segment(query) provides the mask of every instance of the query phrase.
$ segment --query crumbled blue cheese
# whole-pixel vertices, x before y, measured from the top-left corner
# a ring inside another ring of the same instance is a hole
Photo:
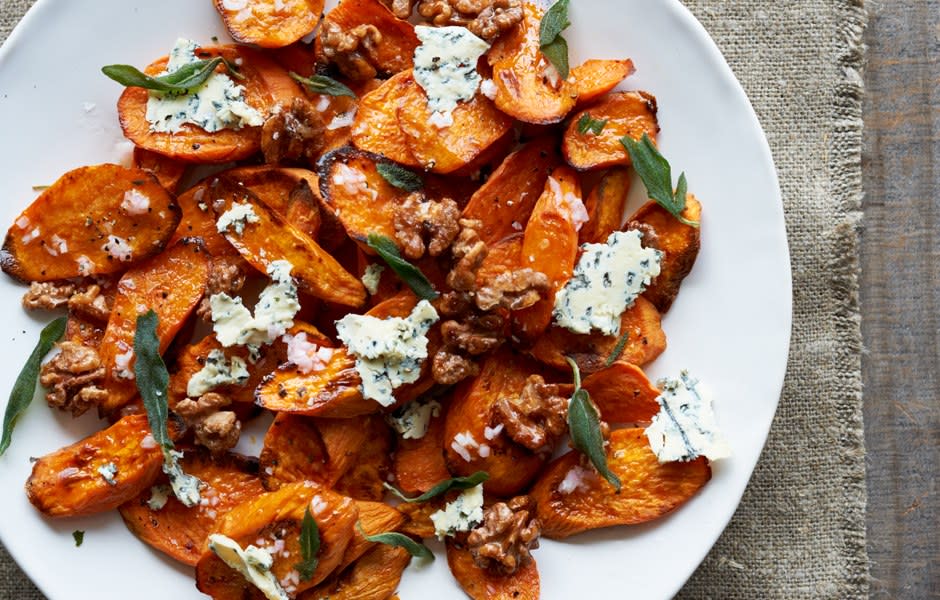
[[[431,419],[440,415],[441,405],[435,400],[424,402],[416,400],[407,404],[389,415],[387,419],[392,428],[401,434],[402,439],[421,439],[427,434]]]
[[[286,332],[293,324],[293,318],[300,308],[296,284],[289,275],[293,267],[289,261],[277,260],[270,263],[267,269],[271,282],[261,293],[255,308],[254,317],[243,304],[241,298],[233,298],[224,293],[215,294],[210,297],[210,308],[212,313],[213,327],[217,339],[225,347],[236,345],[260,346],[271,343]]]
[[[372,295],[377,295],[382,273],[385,267],[376,263],[370,263],[365,269],[363,276],[361,277],[361,281],[368,292]]]
[[[241,385],[248,381],[250,376],[245,362],[242,358],[235,356],[228,359],[223,351],[214,348],[206,358],[204,367],[190,378],[187,385],[187,393],[189,397],[197,398],[217,387],[224,385]]]
[[[662,253],[655,249],[643,247],[640,242],[640,231],[632,230],[625,232],[619,231],[612,233],[604,244],[586,244],[582,246],[582,254],[575,267],[572,277],[556,295],[553,314],[555,321],[558,325],[580,334],[587,334],[596,329],[607,335],[620,335],[620,316],[636,299],[659,273]]]
[[[238,572],[251,584],[261,591],[268,600],[289,600],[289,596],[282,587],[271,570],[274,560],[270,553],[250,544],[244,551],[237,542],[226,536],[219,534],[211,534],[208,540],[209,549],[214,553],[227,565]]]
[[[682,370],[678,379],[667,378],[660,380],[657,384],[662,393],[656,399],[660,407],[660,412],[655,416],[645,432],[654,453],[661,463],[693,460],[700,456],[706,456],[710,461],[730,456],[730,448],[718,429],[710,398],[701,393],[698,382],[690,377],[687,371]]]
[[[226,73],[215,72],[198,88],[188,94],[176,96],[153,91],[149,93],[146,115],[151,131],[163,133],[178,133],[184,124],[194,124],[211,133],[227,128],[239,129],[245,126],[261,126],[264,121],[262,114],[245,101],[245,87],[236,84]],[[200,60],[195,53],[198,44],[191,40],[179,39],[171,51],[165,74],[173,73],[184,65]]]
[[[112,486],[116,486],[116,482],[115,477],[118,471],[116,466],[113,462],[109,462],[97,468],[97,471],[108,485]]]
[[[469,101],[473,99],[482,79],[476,69],[478,60],[489,48],[489,44],[462,26],[432,27],[419,25],[415,27],[415,32],[422,43],[415,49],[413,75],[415,80],[424,90],[428,98],[428,108],[433,112],[432,123],[439,127],[447,126],[451,113],[460,101]]]
[[[451,536],[458,532],[468,531],[483,522],[483,506],[484,502],[483,485],[480,484],[465,491],[453,501],[446,504],[445,508],[430,515],[435,528],[435,533],[440,540],[447,536]]]
[[[165,507],[166,504],[172,491],[169,485],[162,484],[151,486],[151,496],[147,503],[148,508],[153,511],[158,511]]]
[[[337,335],[356,358],[356,369],[362,380],[362,393],[365,398],[373,399],[383,406],[389,406],[394,403],[393,390],[404,384],[416,381],[420,375],[422,362],[427,358],[427,332],[439,317],[433,306],[427,300],[421,300],[407,318],[393,317],[382,319],[366,315],[348,315],[336,321]]]
[[[258,223],[260,219],[250,204],[242,202],[235,202],[227,211],[220,215],[216,223],[218,232],[224,235],[230,229],[237,235],[241,236],[245,228],[248,223]]]
[[[185,473],[178,462],[183,456],[182,452],[171,450],[165,450],[162,470],[168,477],[172,491],[176,498],[187,507],[191,508],[200,503],[200,489],[203,485],[202,481],[196,477]]]

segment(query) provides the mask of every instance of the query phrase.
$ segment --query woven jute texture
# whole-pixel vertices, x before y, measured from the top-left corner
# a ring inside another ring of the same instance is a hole
[[[752,101],[768,137],[779,172],[784,199],[794,282],[794,326],[788,374],[782,399],[767,445],[744,499],[728,529],[679,596],[685,599],[829,598],[840,599],[867,597],[867,558],[865,550],[865,501],[860,362],[861,344],[857,298],[857,231],[861,192],[860,156],[861,152],[862,36],[866,18],[861,0],[684,0],[717,42]],[[28,600],[42,598],[5,552],[0,555],[0,599]],[[32,1],[0,0],[0,39],[4,39]]]

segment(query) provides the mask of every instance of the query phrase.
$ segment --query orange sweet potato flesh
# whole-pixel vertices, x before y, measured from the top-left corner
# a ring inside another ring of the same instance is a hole
[[[683,279],[688,275],[694,265],[700,246],[700,229],[682,223],[655,202],[651,201],[639,209],[630,219],[630,223],[641,223],[650,226],[656,234],[658,248],[666,254],[662,257],[660,273],[644,293],[644,297],[651,301],[662,314],[668,311],[676,297]],[[686,206],[682,214],[687,220],[701,222],[701,205],[693,195],[689,194],[686,201]]]
[[[224,233],[226,238],[250,264],[264,274],[272,261],[287,260],[293,266],[291,274],[301,290],[317,298],[345,306],[357,307],[363,304],[366,298],[366,291],[361,282],[342,267],[336,259],[322,248],[312,239],[249,191],[234,180],[223,176],[214,187],[210,183],[210,192],[213,198],[222,199],[213,206],[218,217],[238,202],[248,204],[259,220],[247,223],[241,235],[230,228]]]
[[[260,127],[245,127],[241,129],[225,129],[210,133],[193,124],[185,124],[178,133],[153,132],[146,116],[149,91],[143,88],[127,87],[118,101],[119,118],[124,135],[138,147],[188,163],[218,163],[248,158],[260,150]],[[220,55],[232,62],[240,60],[239,73],[246,78],[235,82],[245,87],[245,101],[264,115],[277,104],[289,104],[292,99],[302,93],[297,84],[281,66],[259,52],[243,46],[200,47],[198,55],[209,57]],[[156,76],[165,69],[167,61],[166,56],[146,68],[145,73]],[[225,71],[220,64],[219,71]]]
[[[405,549],[379,544],[370,550],[345,571],[329,580],[317,588],[304,593],[297,597],[301,600],[319,600],[326,597],[332,600],[386,600],[393,596],[398,586],[404,571],[412,558]]]
[[[570,370],[564,356],[570,356],[578,365],[582,373],[592,373],[603,368],[616,347],[620,336],[605,336],[597,332],[586,335],[576,334],[558,326],[552,326],[540,337],[529,351],[534,358],[558,370]],[[627,333],[628,339],[621,353],[614,359],[642,366],[650,362],[660,355],[666,349],[666,337],[661,326],[661,315],[652,303],[640,296],[631,307],[626,310],[621,317],[621,334]]]
[[[401,103],[404,90],[404,82],[413,80],[410,71],[404,71],[388,79],[377,88],[360,98],[359,106],[352,129],[351,138],[353,145],[362,150],[383,156],[406,167],[417,168],[421,165],[411,151],[407,137],[399,126],[398,107]]]
[[[544,463],[544,458],[511,441],[506,435],[499,435],[490,441],[485,435],[485,428],[495,425],[491,420],[494,405],[500,397],[520,394],[529,375],[543,372],[538,364],[503,347],[484,359],[478,377],[462,382],[455,391],[445,420],[444,441],[446,461],[450,471],[457,476],[467,476],[478,471],[486,471],[490,477],[484,484],[484,488],[488,493],[498,496],[510,496],[516,494],[530,483]],[[472,436],[478,444],[490,446],[490,454],[486,457],[480,457],[476,449],[468,448],[471,461],[466,461],[454,448],[455,437],[461,433]]]
[[[227,454],[213,458],[205,450],[187,449],[181,462],[183,471],[200,479],[207,487],[202,488],[201,496],[209,501],[208,505],[188,508],[170,494],[164,507],[156,511],[147,506],[153,492],[148,488],[135,498],[121,505],[119,511],[128,529],[144,542],[183,564],[195,566],[207,548],[207,539],[219,518],[234,507],[264,492],[257,474],[257,462],[235,454]],[[165,477],[161,477],[156,483],[167,484]]]
[[[385,494],[384,485],[391,467],[392,432],[381,415],[372,415],[361,418],[347,420],[366,434],[364,438],[357,448],[356,457],[338,479],[333,487],[339,493],[358,500],[381,501]],[[332,458],[327,468],[332,468],[333,458],[336,453],[331,445],[328,436],[325,437],[327,453]]]
[[[359,524],[367,535],[373,535],[398,530],[405,521],[405,516],[398,510],[382,502],[357,500],[356,505],[359,512]],[[357,560],[378,543],[366,540],[357,528],[340,564],[337,570],[338,573]]]
[[[148,171],[109,164],[77,168],[65,174],[47,189],[18,216],[8,231],[0,255],[0,267],[9,275],[22,281],[49,281],[83,276],[119,273],[163,250],[180,220],[180,210],[173,198]],[[138,193],[149,200],[147,208],[140,209],[124,203],[127,194],[136,197]]]
[[[381,35],[381,42],[375,45],[374,51],[369,51],[369,62],[380,74],[392,75],[412,68],[414,51],[420,43],[414,31],[414,26],[407,21],[399,19],[379,0],[341,0],[338,5],[326,14],[321,30],[328,24],[334,24],[344,31],[349,31],[361,25],[370,25],[376,28]],[[329,62],[323,54],[321,38],[319,35],[316,41],[317,55],[323,63]]]
[[[431,418],[427,432],[421,439],[399,439],[393,462],[393,470],[397,487],[408,494],[417,494],[424,493],[438,483],[451,477],[444,456],[444,414]]]
[[[607,454],[608,466],[622,481],[620,494],[603,478],[589,474],[582,477],[582,486],[566,495],[558,491],[559,485],[571,469],[579,465],[581,456],[578,452],[570,452],[552,462],[532,488],[530,494],[537,504],[537,515],[542,527],[542,536],[553,539],[565,538],[588,530],[619,525],[633,525],[650,521],[671,512],[694,496],[711,478],[711,470],[704,456],[692,461],[661,464],[653,453],[642,428],[614,430],[611,434]]]
[[[523,239],[524,235],[520,232],[506,237],[492,244],[485,258],[476,273],[476,284],[479,289],[504,272],[516,270],[521,268],[521,258]]]
[[[235,507],[219,519],[214,532],[224,535],[239,543],[242,548],[255,544],[258,539],[270,540],[273,546],[275,535],[284,542],[283,552],[275,554],[271,571],[281,581],[291,572],[301,556],[299,540],[302,519],[308,508],[317,523],[320,539],[319,562],[311,579],[299,582],[295,587],[298,594],[317,585],[333,572],[340,563],[353,535],[358,512],[355,502],[313,482],[304,482],[287,485],[276,491],[259,495]],[[196,566],[197,589],[217,600],[244,600],[246,590],[253,589],[239,573],[229,567],[211,551],[205,551]],[[290,553],[286,559],[282,553]]]
[[[595,104],[573,115],[563,137],[562,151],[568,164],[580,170],[605,168],[617,165],[630,165],[630,159],[620,140],[626,136],[640,140],[645,132],[654,141],[659,130],[657,118],[657,106],[655,97],[645,92],[616,92],[610,94]],[[608,121],[599,134],[588,131],[582,134],[578,130],[578,122],[586,113],[593,119]]]
[[[571,277],[578,249],[578,230],[587,214],[582,201],[579,178],[573,170],[565,166],[561,166],[552,172],[526,226],[522,244],[521,265],[547,275],[551,288],[547,296],[532,306],[513,313],[513,332],[523,340],[531,341],[540,335],[550,324],[555,295]]]
[[[588,392],[600,411],[602,419],[610,423],[648,423],[659,411],[659,404],[655,401],[660,392],[649,380],[640,368],[629,363],[617,361],[610,366],[589,375],[583,379],[582,385]]]
[[[144,149],[139,147],[135,147],[132,156],[132,163],[134,168],[140,169],[151,172],[166,190],[175,193],[179,184],[187,168],[187,164]]]
[[[579,234],[579,243],[604,243],[610,234],[619,229],[623,221],[624,211],[630,187],[630,175],[626,168],[616,167],[604,173],[589,195],[585,203],[590,219],[582,228]]]
[[[319,178],[315,172],[306,169],[270,166],[236,168],[226,172],[226,176],[230,177],[246,187],[263,202],[313,239],[317,239],[321,222],[317,194]]]
[[[324,6],[323,0],[251,0],[244,8],[236,9],[227,8],[225,0],[215,0],[214,4],[232,38],[238,42],[246,44],[254,44],[263,48],[278,48],[286,46],[313,32],[318,22]]]
[[[557,149],[557,140],[548,135],[525,144],[522,148],[508,155],[482,186],[472,196],[462,214],[462,218],[480,220],[484,226],[478,229],[484,242],[491,244],[519,231],[528,221],[534,207],[544,188],[547,177],[560,162],[560,156]]]
[[[328,457],[316,422],[313,418],[287,413],[277,413],[265,436],[262,449],[259,457],[261,477],[266,489],[275,490],[287,483],[308,480],[320,482],[329,487],[333,484],[327,470]]]
[[[571,75],[574,80],[579,105],[589,103],[609,92],[617,86],[624,79],[635,72],[632,60],[628,59],[617,60],[601,59],[591,59],[578,66],[571,69]]]
[[[575,106],[578,91],[575,85],[557,77],[557,72],[540,50],[539,37],[542,12],[534,3],[526,2],[523,6],[523,20],[516,28],[496,40],[488,54],[488,61],[492,68],[492,80],[496,87],[495,105],[504,113],[526,123],[539,124],[548,124],[560,122]],[[556,73],[555,79],[547,73]]]
[[[106,371],[103,387],[108,393],[108,398],[99,408],[100,414],[109,414],[125,405],[137,392],[135,381],[127,375],[133,372],[134,359],[133,352],[137,316],[153,309],[158,318],[157,335],[160,341],[161,353],[165,351],[203,295],[208,275],[209,257],[198,239],[183,239],[161,254],[126,272],[120,280],[108,324],[101,343],[100,353],[102,364]]]
[[[477,566],[469,550],[465,547],[452,540],[447,540],[446,553],[449,568],[462,589],[473,600],[538,600],[540,596],[540,580],[537,566],[534,560],[519,568],[511,575],[494,574]]]
[[[51,517],[75,517],[91,515],[116,508],[151,486],[160,472],[164,460],[160,448],[149,438],[150,444],[143,441],[151,434],[146,415],[133,415],[125,417],[109,427],[73,444],[45,456],[36,461],[26,485],[28,499],[40,512]],[[115,465],[114,485],[109,484],[98,470],[108,464]]]
[[[203,181],[178,196],[177,200],[182,212],[182,218],[169,244],[177,243],[180,239],[196,237],[201,238],[208,253],[214,257],[239,257],[238,253],[224,237],[217,230],[215,214],[210,207],[213,199],[209,181]]]
[[[398,106],[398,123],[405,136],[408,147],[420,166],[427,170],[442,174],[471,171],[475,165],[479,165],[495,152],[506,146],[512,140],[512,119],[497,109],[493,102],[481,94],[477,94],[468,102],[460,102],[452,112],[453,124],[444,128],[438,128],[430,122],[433,112],[428,107],[428,98],[421,86],[411,77],[406,77],[399,83]]]

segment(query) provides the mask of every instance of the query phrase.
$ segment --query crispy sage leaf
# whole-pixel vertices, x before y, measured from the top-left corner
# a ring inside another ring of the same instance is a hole
[[[566,357],[573,371],[575,390],[569,402],[568,413],[568,424],[572,445],[588,457],[595,469],[619,492],[621,488],[621,481],[608,467],[604,445],[604,441],[600,426],[600,415],[587,390],[581,388],[581,382],[579,369],[576,363],[570,358]]]
[[[348,87],[340,82],[327,76],[316,75],[306,78],[294,72],[289,72],[290,76],[296,81],[302,84],[311,92],[324,95],[335,96],[345,96],[357,98],[356,94]]]
[[[379,234],[370,233],[367,238],[367,243],[369,247],[376,251],[379,255],[389,266],[412,290],[420,299],[433,300],[439,295],[425,275],[414,265],[402,258],[394,241],[387,237]]]
[[[376,164],[377,171],[389,184],[399,189],[410,192],[418,191],[424,187],[423,179],[417,174],[393,162],[379,161]]]
[[[0,440],[0,456],[10,447],[12,439],[12,432],[18,418],[29,406],[33,398],[41,366],[42,360],[64,333],[66,326],[66,317],[59,317],[44,327],[40,334],[40,338],[16,379],[10,394],[4,416],[2,436]]]
[[[621,335],[612,351],[606,360],[604,366],[609,367],[619,358],[625,347],[629,339],[629,331],[624,331]]]
[[[161,446],[165,453],[175,447],[168,433],[167,420],[169,414],[167,392],[169,381],[169,374],[160,353],[159,339],[156,333],[159,319],[153,309],[137,317],[134,344],[135,361],[134,365],[135,381],[148,417],[148,423],[154,440]]]
[[[302,522],[300,536],[300,545],[302,561],[296,564],[295,569],[299,572],[301,581],[307,581],[311,579],[318,565],[318,555],[320,547],[320,540],[318,527],[316,522],[307,506]]]
[[[368,541],[403,548],[408,551],[412,557],[434,560],[434,555],[426,546],[401,533],[393,532],[380,533],[372,535],[366,534],[362,527],[361,522],[357,522],[357,527],[361,535]]]
[[[72,534],[76,547],[80,547],[83,543],[85,531],[81,530],[75,530]]]
[[[608,119],[594,119],[589,113],[585,113],[577,122],[577,130],[580,134],[585,135],[590,131],[595,135],[600,135],[604,128],[608,122]]]
[[[483,471],[478,471],[469,476],[454,478],[442,481],[423,494],[414,498],[410,498],[393,486],[387,483],[383,484],[390,492],[402,500],[409,503],[417,503],[424,502],[452,490],[466,490],[475,487],[489,478],[489,474]]]
[[[620,140],[630,156],[632,165],[643,182],[647,190],[648,197],[656,202],[681,222],[692,227],[699,227],[699,222],[686,219],[681,215],[686,205],[687,185],[685,174],[681,173],[679,177],[675,192],[673,193],[671,168],[668,162],[657,149],[648,135],[644,133],[642,138],[638,141],[626,136]]]
[[[220,56],[212,59],[200,60],[184,65],[172,73],[154,77],[145,74],[133,66],[117,64],[104,66],[101,71],[111,79],[127,87],[139,87],[171,95],[185,95],[204,84],[223,60]]]
[[[561,32],[571,24],[568,17],[569,0],[558,0],[543,16],[540,25],[540,50],[558,71],[562,79],[567,79],[569,75],[568,48],[566,40],[561,36]]]

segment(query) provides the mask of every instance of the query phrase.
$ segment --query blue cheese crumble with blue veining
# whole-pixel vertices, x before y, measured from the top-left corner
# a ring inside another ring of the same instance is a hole
[[[245,227],[249,223],[259,223],[260,219],[250,204],[242,202],[236,202],[218,218],[216,225],[218,232],[224,235],[229,230],[233,231],[236,235],[241,236],[244,232]]]
[[[267,270],[271,283],[261,292],[253,315],[243,304],[241,298],[234,298],[224,293],[215,294],[209,298],[214,331],[217,339],[225,347],[237,345],[247,345],[251,348],[271,343],[293,326],[293,318],[300,308],[297,287],[290,275],[293,266],[287,260],[275,260],[268,265]]]
[[[211,534],[208,539],[208,547],[214,553],[227,565],[242,575],[245,580],[261,591],[268,600],[289,600],[289,596],[281,586],[276,577],[271,570],[274,560],[271,554],[267,551],[252,545],[244,549],[235,540],[220,534]]]
[[[424,402],[416,400],[407,404],[387,417],[390,426],[401,435],[402,439],[420,439],[425,436],[429,428],[431,419],[440,415],[441,406],[437,401],[431,400]]]
[[[656,398],[661,410],[653,419],[649,427],[645,430],[650,446],[660,463],[692,461],[702,455],[713,461],[730,455],[730,449],[723,436],[719,433],[711,401],[700,389],[698,381],[691,378],[687,371],[682,370],[678,379],[666,378],[656,382],[662,393]]]
[[[146,117],[152,132],[167,133],[178,133],[184,124],[194,124],[210,134],[226,128],[237,129],[247,126],[261,126],[264,121],[262,114],[245,101],[245,87],[235,84],[226,73],[215,72],[200,87],[184,95],[173,95],[150,91],[147,104]],[[170,53],[166,69],[163,74],[170,74],[187,64],[201,60],[196,55],[197,44],[193,40],[179,39]]]
[[[118,471],[116,465],[112,462],[108,462],[97,469],[97,471],[107,484],[111,486],[116,486],[117,483],[115,479]]]
[[[641,233],[635,230],[613,232],[603,244],[583,244],[581,256],[576,265],[572,277],[556,295],[553,314],[556,324],[578,334],[587,334],[596,329],[609,336],[620,334],[621,315],[659,274],[662,252],[641,246]]]
[[[468,531],[483,522],[483,508],[484,502],[483,485],[480,484],[465,491],[453,501],[447,504],[445,508],[430,515],[430,518],[434,525],[437,538],[442,539],[446,536],[453,536],[456,532]]]
[[[366,315],[347,315],[336,322],[337,336],[346,346],[349,352],[356,357],[356,369],[362,381],[362,392],[364,397],[376,401],[383,406],[389,406],[395,402],[392,391],[404,384],[415,382],[420,375],[422,362],[427,358],[427,331],[440,318],[433,306],[426,300],[421,300],[407,318],[393,317],[382,319]]]
[[[190,509],[200,503],[201,497],[200,490],[204,483],[195,476],[185,473],[178,461],[184,457],[183,453],[175,450],[164,450],[164,461],[162,469],[168,478],[172,492],[179,501]]]
[[[452,123],[451,114],[459,101],[469,101],[473,99],[482,80],[476,69],[478,60],[489,48],[489,44],[462,26],[432,27],[419,25],[415,27],[415,32],[422,44],[415,49],[413,75],[414,79],[424,90],[428,98],[428,108],[433,111],[432,122],[441,128]]]
[[[218,349],[213,349],[205,360],[205,365],[189,379],[187,386],[187,396],[196,398],[222,385],[241,385],[247,382],[250,376],[245,362],[242,358],[235,356],[227,358],[224,352]]]

